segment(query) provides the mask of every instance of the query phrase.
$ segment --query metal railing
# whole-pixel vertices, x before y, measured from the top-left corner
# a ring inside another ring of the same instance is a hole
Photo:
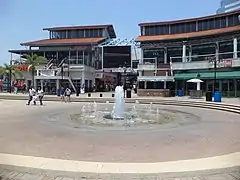
[[[185,56],[187,57],[180,56],[174,57],[170,57],[170,62],[175,63],[188,63],[200,61],[211,61],[216,59],[216,60],[233,59],[237,59],[237,54],[240,53],[240,51],[236,51],[238,52],[233,52],[219,53],[211,54],[199,55]]]

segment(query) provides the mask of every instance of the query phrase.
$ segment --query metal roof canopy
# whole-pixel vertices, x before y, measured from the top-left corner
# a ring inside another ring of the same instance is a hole
[[[115,39],[109,39],[109,40],[102,43],[98,45],[99,47],[114,46],[135,46],[137,45],[137,41],[136,43],[135,38],[129,39],[125,38],[123,39],[117,38]]]

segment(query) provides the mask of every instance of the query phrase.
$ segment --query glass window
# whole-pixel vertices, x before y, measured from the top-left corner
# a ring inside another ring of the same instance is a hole
[[[215,20],[213,19],[211,19],[208,21],[209,25],[208,29],[211,30],[211,29],[215,29]]]
[[[71,38],[77,38],[78,36],[78,31],[76,30],[72,30],[68,32],[68,37]]]
[[[145,29],[145,35],[148,36],[150,35],[150,30],[149,26],[146,26]]]
[[[227,27],[226,26],[226,17],[222,17],[224,18],[221,18],[221,28]]]
[[[202,21],[203,23],[203,30],[202,28],[203,32],[205,30],[209,30],[210,26],[209,24],[210,24],[209,20]]]
[[[155,30],[153,26],[150,26],[149,29],[150,35],[155,35],[154,33],[154,29]]]
[[[87,38],[91,37],[90,34],[90,30],[88,29],[89,30],[85,30],[85,37]]]
[[[90,29],[89,31],[90,33],[90,37],[94,37],[94,32],[95,30],[94,29]]]
[[[204,29],[203,25],[204,27],[203,22],[203,21],[198,21],[198,31],[203,31]]]
[[[84,36],[84,30],[78,30],[77,33],[77,37],[79,38],[83,38]]]
[[[185,32],[187,33],[192,32],[196,32],[196,22],[189,22],[191,23],[186,23],[186,28]]]
[[[235,26],[240,24],[239,21],[238,15],[231,15],[229,16],[228,17],[228,26],[230,27],[231,26]]]
[[[167,62],[170,62],[171,58],[173,62],[182,62],[182,47],[170,47],[168,48],[167,49]],[[173,58],[176,57],[178,58]]]
[[[233,52],[232,54],[233,50],[233,41],[222,41],[224,42],[219,42],[219,54],[220,52],[219,59],[221,59],[232,58],[233,56]]]
[[[169,25],[162,25],[164,26],[160,26],[159,30],[159,34],[165,35],[163,34],[169,34]]]
[[[157,58],[157,62],[160,63],[164,63],[164,49],[145,49],[144,51],[143,49],[143,54],[144,62],[155,63],[155,58]]]
[[[210,44],[206,44],[194,45],[192,47],[192,61],[204,61],[209,59],[209,56],[204,56],[206,55],[210,55],[212,56],[210,57],[215,56],[216,50],[216,44],[214,43]]]
[[[217,18],[216,20],[215,18],[215,27],[216,29],[221,28],[221,18]]]

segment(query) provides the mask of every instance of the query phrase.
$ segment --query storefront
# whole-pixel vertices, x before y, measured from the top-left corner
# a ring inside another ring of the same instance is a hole
[[[201,90],[204,92],[208,91],[212,91],[214,88],[214,79],[215,73],[213,72],[195,72],[190,73],[175,73],[174,75],[176,91],[180,89],[184,91],[186,96],[187,94],[188,96],[188,91],[196,88],[194,83],[187,83],[187,80],[194,78],[198,78],[204,81],[201,85]],[[216,88],[220,91],[221,91],[223,96],[226,97],[240,97],[240,70],[236,70],[232,71],[228,71],[216,72]]]

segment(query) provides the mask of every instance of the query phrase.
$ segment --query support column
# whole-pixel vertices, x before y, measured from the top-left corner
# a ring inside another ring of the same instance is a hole
[[[234,95],[236,99],[237,96],[237,80],[236,79],[232,80],[234,81]]]
[[[183,44],[182,58],[182,62],[186,62],[186,44]]]
[[[219,44],[220,43],[216,42],[216,52],[215,50],[216,58],[217,63],[219,60]]]
[[[43,80],[41,78],[40,82],[41,86],[41,89],[43,89]],[[57,88],[58,90],[58,87]]]
[[[56,81],[56,88],[59,89],[60,87],[60,80],[58,78]]]
[[[85,75],[84,71],[82,71],[81,82],[81,87],[86,86],[85,83]]]
[[[167,89],[167,83],[165,79],[164,82],[164,90]]]
[[[233,49],[234,53],[233,54],[233,58],[236,59],[238,58],[237,55],[238,57],[237,53],[238,49],[237,46],[238,42],[237,38],[234,38],[233,43]]]
[[[188,61],[191,62],[192,60],[192,46],[189,46],[189,56]]]
[[[164,64],[167,64],[167,47],[165,47],[164,50]]]
[[[144,81],[144,89],[147,89],[147,81]]]

